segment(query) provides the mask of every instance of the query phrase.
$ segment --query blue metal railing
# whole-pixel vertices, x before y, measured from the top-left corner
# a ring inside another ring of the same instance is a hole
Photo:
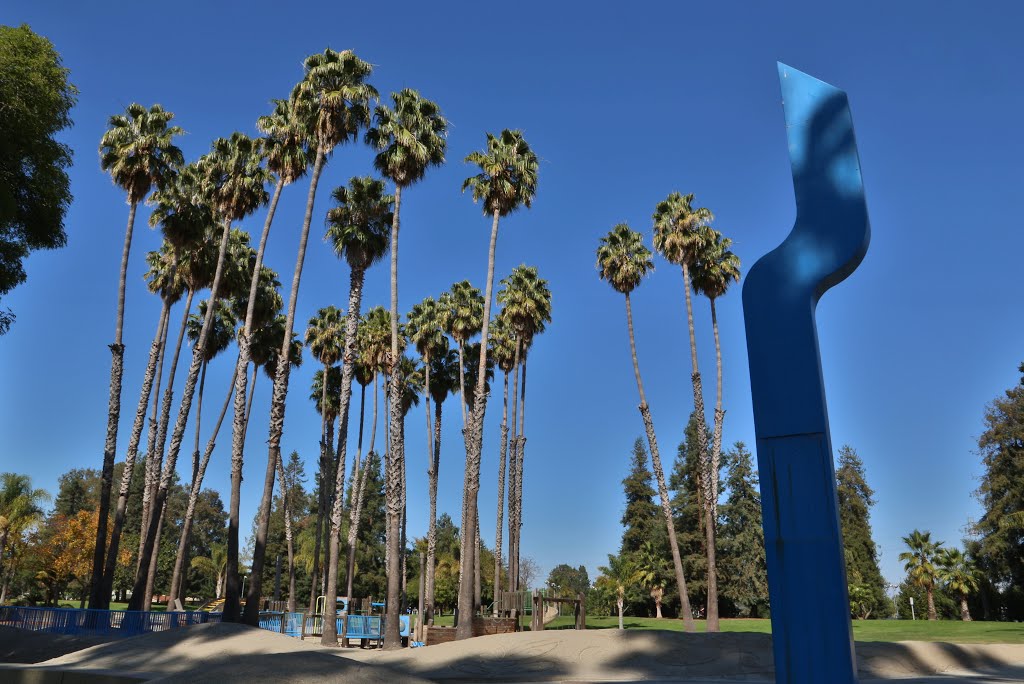
[[[144,611],[72,609],[68,608],[50,608],[7,606],[0,606],[0,625],[35,631],[69,635],[127,637],[155,631],[163,631],[198,624],[221,621],[221,613],[209,613],[197,611],[148,612]]]

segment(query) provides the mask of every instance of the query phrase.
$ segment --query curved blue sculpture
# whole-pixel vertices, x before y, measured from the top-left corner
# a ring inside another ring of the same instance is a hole
[[[815,308],[823,293],[849,276],[863,260],[869,242],[870,230],[851,116],[845,92],[781,63],[779,69],[797,208],[796,225],[781,245],[763,257],[750,270],[742,290],[758,457],[777,682],[843,684],[857,679],[829,429],[815,320]]]

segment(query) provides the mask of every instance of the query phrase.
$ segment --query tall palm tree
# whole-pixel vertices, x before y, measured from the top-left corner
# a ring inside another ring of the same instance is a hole
[[[690,290],[691,274],[707,234],[704,228],[714,217],[709,209],[693,207],[694,195],[674,192],[657,205],[653,216],[654,228],[654,246],[669,262],[680,265],[682,269],[692,368],[691,380],[695,412],[704,426],[705,416],[702,382],[698,364]],[[714,533],[715,512],[717,504],[717,471],[713,471],[708,447],[706,430],[700,429],[698,433],[697,447],[700,455],[699,464],[704,497],[702,508],[705,518],[707,566],[707,631],[716,632],[719,628],[717,588],[717,572],[715,560]]]
[[[398,272],[398,239],[400,224],[401,197],[403,189],[421,180],[429,167],[442,165],[446,148],[447,123],[436,103],[421,97],[417,91],[408,88],[392,94],[394,108],[379,105],[375,108],[373,126],[366,132],[366,142],[378,151],[374,161],[375,168],[395,184],[394,207],[390,239],[391,257],[391,347],[390,372],[391,396],[401,397],[402,377],[397,365],[399,354]],[[387,543],[389,564],[384,647],[388,649],[400,647],[399,624],[399,600],[400,582],[398,560],[400,513],[399,479],[404,457],[404,446],[402,442],[400,401],[394,401],[390,413],[391,435],[386,466],[388,525]]]
[[[98,525],[91,579],[90,607],[104,607],[108,601],[101,596],[113,472],[119,421],[124,348],[122,339],[127,271],[136,211],[139,204],[154,186],[162,187],[183,163],[183,155],[173,140],[184,132],[181,128],[169,125],[174,115],[155,104],[148,109],[132,102],[124,113],[109,117],[109,128],[101,139],[99,150],[101,168],[110,173],[114,183],[126,191],[129,213],[121,262],[114,343],[110,345],[112,360],[108,407],[108,417],[102,469]]]
[[[934,603],[934,590],[936,581],[939,577],[938,559],[943,551],[941,541],[932,541],[930,531],[921,532],[915,529],[908,536],[901,538],[910,550],[900,554],[898,559],[905,562],[905,569],[912,582],[925,589],[927,597],[928,620],[937,620],[937,615]]]
[[[459,611],[463,616],[472,615],[473,588],[468,581],[468,572],[477,562],[477,551],[466,540],[477,538],[479,531],[477,501],[479,486],[486,395],[483,389],[486,375],[488,330],[493,290],[494,268],[499,219],[523,207],[530,208],[536,193],[539,159],[518,130],[504,129],[499,137],[488,133],[485,151],[474,151],[465,158],[465,162],[479,166],[480,172],[466,179],[462,187],[463,191],[471,189],[474,202],[480,202],[485,215],[492,216],[483,317],[481,336],[485,343],[481,351],[474,402],[466,435],[467,454],[464,490],[464,507],[470,519],[463,526],[463,546],[471,552],[460,557],[462,571],[459,594]],[[457,628],[456,638],[461,639],[472,637],[472,620],[461,620]]]
[[[0,577],[5,573],[2,563],[5,551],[10,541],[18,536],[31,525],[42,520],[43,515],[42,504],[50,498],[44,489],[33,489],[29,476],[7,472],[0,474]]]
[[[546,326],[551,320],[551,293],[546,280],[539,277],[537,268],[522,265],[512,270],[511,275],[501,281],[502,288],[498,293],[497,299],[503,306],[503,315],[508,319],[516,337],[516,345],[513,361],[514,366],[522,370],[522,385],[519,389],[518,430],[513,429],[512,452],[515,471],[514,486],[510,500],[510,580],[514,592],[519,589],[520,532],[522,525],[522,496],[525,447],[525,400],[527,352],[535,336],[543,332]]]
[[[632,316],[630,294],[654,267],[651,251],[643,244],[641,235],[623,223],[617,225],[605,236],[601,238],[597,254],[597,264],[599,276],[625,297],[628,332],[633,368],[640,398],[639,409],[643,420],[650,449],[672,555],[676,581],[681,600],[681,611],[686,631],[693,632],[695,628],[690,607],[671,507],[653,423],[644,390],[638,362]]]
[[[467,403],[463,377],[465,373],[465,347],[469,340],[481,331],[483,324],[484,301],[482,293],[467,280],[463,280],[452,285],[450,289],[441,295],[439,302],[441,324],[444,330],[455,341],[459,356],[460,402],[462,413],[463,429],[467,423]]]
[[[448,350],[443,353],[434,355],[431,360],[430,376],[431,374],[430,397],[434,404],[433,439],[433,451],[428,472],[430,509],[428,525],[426,569],[425,574],[425,620],[429,621],[433,619],[434,605],[436,544],[437,540],[437,491],[441,446],[442,406],[447,397],[459,390],[460,382],[458,355],[452,350]]]
[[[320,572],[321,549],[324,545],[325,534],[329,531],[329,520],[327,515],[329,495],[327,491],[334,467],[333,452],[333,430],[338,413],[341,388],[342,366],[332,365],[314,373],[311,389],[310,398],[322,420],[321,446],[319,472],[320,483],[317,493],[317,510],[314,548],[310,570],[311,582],[310,606],[315,606],[315,598],[324,589]],[[341,347],[340,342],[336,347],[340,358]],[[332,442],[329,446],[324,444],[325,438]],[[310,341],[307,335],[307,346],[311,346]],[[317,358],[316,351],[313,358]]]
[[[957,594],[960,599],[961,620],[966,622],[972,620],[967,601],[968,596],[979,589],[978,569],[974,562],[958,549],[954,548],[946,548],[942,550],[937,559],[939,567],[938,576],[948,589]]]
[[[330,542],[328,546],[326,596],[336,596],[344,491],[345,463],[347,457],[349,414],[352,391],[352,381],[356,371],[357,339],[365,274],[372,265],[382,260],[388,249],[388,236],[393,219],[393,198],[386,194],[384,181],[368,177],[351,177],[348,187],[342,186],[336,188],[332,195],[337,205],[328,211],[326,239],[331,242],[337,255],[346,260],[350,268],[349,306],[342,342],[345,362],[342,371],[339,406],[338,460],[333,484],[330,512]],[[325,624],[321,642],[326,645],[337,644],[336,624]]]
[[[317,314],[310,318],[305,334],[306,344],[314,356],[324,367],[321,377],[320,387],[322,395],[318,400],[318,404],[321,408],[328,405],[327,393],[329,384],[322,381],[323,373],[341,359],[343,351],[343,314],[337,307],[327,306],[318,310]],[[311,592],[316,595],[320,573],[319,558],[325,523],[327,519],[328,483],[333,455],[333,422],[329,424],[327,411],[321,410],[320,461],[319,469],[320,479],[317,497],[318,502],[313,563],[311,577]]]
[[[231,506],[236,511],[240,495],[241,477],[245,436],[254,392],[247,389],[248,364],[252,356],[252,338],[255,330],[262,326],[257,321],[255,308],[265,247],[283,186],[293,183],[304,175],[309,166],[309,140],[306,125],[296,108],[294,100],[274,100],[274,113],[257,119],[257,127],[264,133],[263,146],[268,171],[277,177],[261,236],[251,277],[244,315],[238,317],[244,321],[238,342],[239,350],[235,373],[234,412],[232,424],[232,479]],[[232,600],[232,618],[237,618],[237,607]],[[270,313],[271,320],[281,306],[276,306]],[[253,384],[257,376],[254,366]],[[246,407],[247,393],[251,396]],[[237,519],[234,526],[237,538]],[[237,553],[234,566],[237,570]]]
[[[215,214],[223,224],[215,274],[211,287],[210,300],[219,298],[232,222],[247,216],[267,201],[268,197],[265,186],[269,179],[268,172],[262,166],[261,143],[235,131],[229,139],[219,138],[213,142],[211,151],[199,162],[206,191]],[[146,539],[129,608],[136,610],[146,608],[143,595],[149,563],[152,557],[164,505],[172,480],[195,390],[206,344],[212,325],[214,307],[208,307],[202,330],[195,346],[180,405],[156,497],[151,506],[152,513],[146,534]],[[231,529],[229,525],[229,585],[232,572],[237,573],[237,544],[235,551],[235,565],[231,563]],[[234,537],[237,543],[237,528]]]
[[[495,364],[503,373],[503,411],[500,432],[498,480],[498,491],[494,561],[494,580],[495,616],[497,616],[497,599],[500,588],[500,577],[503,539],[505,480],[506,459],[509,433],[508,425],[509,379],[514,368],[515,354],[517,343],[514,332],[503,309],[491,324],[489,332],[489,353]]]
[[[368,124],[368,107],[370,99],[377,96],[376,90],[366,82],[373,68],[350,51],[336,52],[328,48],[324,52],[311,55],[304,61],[305,76],[294,88],[291,99],[307,131],[309,147],[316,149],[306,207],[286,317],[285,346],[290,338],[293,328],[299,288],[319,177],[327,157],[337,145],[356,139],[359,131]],[[270,412],[267,465],[263,492],[258,511],[252,566],[252,575],[243,621],[255,627],[258,623],[259,603],[277,460],[281,458],[280,443],[284,427],[285,405],[289,376],[286,345],[281,351],[272,397]]]

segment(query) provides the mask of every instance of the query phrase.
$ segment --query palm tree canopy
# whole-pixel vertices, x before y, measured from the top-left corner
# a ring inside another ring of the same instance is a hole
[[[9,534],[18,534],[28,526],[42,519],[43,513],[41,504],[50,498],[45,490],[32,488],[30,478],[26,475],[5,472],[0,475],[0,535]],[[1,555],[4,549],[0,549]]]
[[[239,229],[231,229],[225,259],[224,270],[218,292],[219,298],[242,298],[247,300],[251,282],[251,278],[256,259],[256,250],[251,247],[249,234]],[[244,311],[239,320],[244,321]]]
[[[272,321],[253,331],[251,341],[251,360],[257,366],[262,367],[268,378],[275,380],[278,358],[284,337],[287,317],[283,314],[278,314]],[[302,353],[303,345],[297,334],[293,332],[291,344],[289,348],[289,362],[292,368],[300,367],[302,363]]]
[[[150,201],[154,206],[148,223],[152,227],[160,226],[164,238],[173,246],[180,250],[184,250],[203,240],[207,232],[211,231],[216,222],[202,174],[197,164],[191,164],[186,166],[165,181],[151,196]]]
[[[206,362],[210,361],[226,349],[234,339],[237,320],[228,301],[218,299],[214,312],[203,353],[203,357]],[[194,344],[199,340],[208,307],[208,301],[204,300],[200,302],[198,314],[190,314],[187,323],[187,337]]]
[[[211,286],[214,278],[218,256],[221,229],[213,223],[201,240],[191,244],[186,248],[177,250],[178,264],[178,271],[190,292],[195,293]]]
[[[431,358],[430,367],[431,380],[430,387],[431,399],[438,405],[442,404],[448,396],[459,391],[459,374],[458,355],[454,350],[448,350]]]
[[[176,254],[174,249],[165,239],[159,250],[147,252],[146,261],[149,268],[143,276],[147,282],[147,287],[152,293],[157,294],[168,304],[173,304],[180,300],[183,295],[186,285],[176,265]]]
[[[332,306],[320,308],[316,315],[310,318],[305,335],[305,342],[316,359],[325,365],[333,365],[341,359],[344,341],[344,313],[336,307]]]
[[[365,363],[361,355],[352,361],[353,365],[353,369],[354,379],[364,388],[370,384],[373,380],[374,371],[372,367]],[[358,334],[357,336],[357,346],[358,344]]]
[[[484,299],[480,290],[472,285],[467,279],[453,284],[449,291],[442,294],[439,301],[439,306],[442,326],[453,338],[459,345],[463,345],[481,330],[483,321]]]
[[[324,417],[329,421],[337,417],[340,407],[342,371],[340,366],[333,365],[328,367],[327,372],[326,404],[327,412]],[[309,399],[314,402],[315,409],[319,415],[323,413],[323,408],[321,404],[323,396],[324,369],[314,372]]]
[[[363,317],[357,330],[357,345],[360,351],[360,357],[367,366],[374,372],[386,372],[385,365],[390,354],[390,313],[382,306],[372,307]],[[400,337],[400,343],[405,339]]]
[[[402,356],[399,362],[399,367],[401,371],[403,381],[402,385],[403,389],[401,403],[402,416],[405,417],[413,406],[419,405],[419,395],[423,392],[424,380],[424,375],[422,369],[418,367],[414,360],[406,356]]]
[[[274,110],[271,114],[259,117],[256,124],[257,128],[264,136],[262,143],[268,169],[286,184],[290,184],[302,177],[306,172],[310,163],[308,151],[308,136],[293,102],[289,100],[273,99]]]
[[[704,227],[701,231],[703,235],[695,257],[692,285],[695,292],[711,299],[715,299],[724,295],[733,282],[738,282],[740,278],[740,259],[730,250],[732,239],[723,237],[721,233],[709,227]]]
[[[155,103],[148,109],[137,103],[131,103],[126,109],[125,113],[111,116],[109,120],[109,128],[102,137],[99,150],[101,169],[109,172],[115,184],[124,189],[128,195],[128,202],[132,205],[141,201],[153,186],[160,187],[173,176],[175,170],[184,164],[182,152],[173,142],[174,137],[184,134],[183,128],[169,125],[175,115]]]
[[[523,137],[521,131],[504,129],[499,137],[487,132],[486,150],[472,152],[465,158],[465,162],[477,165],[481,171],[477,175],[466,178],[461,190],[472,189],[473,201],[482,203],[484,213],[489,215],[495,212],[504,217],[522,206],[530,208],[536,193],[538,172],[538,158]]]
[[[276,271],[269,267],[261,265],[259,278],[257,286],[252,329],[259,328],[272,320],[283,306],[283,301],[280,291],[281,284],[278,279]],[[240,321],[244,321],[247,313],[249,296],[249,286],[247,285],[232,298],[232,310],[236,318]]]
[[[366,133],[366,143],[378,151],[373,164],[380,173],[400,187],[411,185],[421,179],[429,167],[443,164],[445,160],[447,123],[436,103],[421,97],[417,91],[407,88],[392,94],[394,109],[380,104],[374,109],[374,124]]]
[[[268,202],[269,198],[265,185],[272,180],[269,170],[262,166],[263,144],[261,139],[253,139],[237,131],[228,138],[217,138],[211,145],[211,151],[200,159],[198,163],[205,187],[214,210],[221,220],[240,220]]]
[[[500,281],[502,288],[498,290],[497,299],[504,307],[502,312],[516,331],[523,339],[524,343],[529,344],[533,337],[543,331],[547,323],[551,323],[551,293],[546,280],[539,277],[537,268],[522,265],[515,268],[508,277]]]
[[[348,187],[340,186],[331,194],[337,205],[328,211],[326,220],[328,228],[325,237],[332,245],[337,255],[345,258],[353,270],[365,270],[380,260],[387,254],[392,223],[394,197],[385,193],[385,182],[368,176],[351,178]]]
[[[310,146],[319,145],[326,154],[339,144],[356,139],[359,130],[369,124],[369,101],[378,97],[376,89],[365,81],[372,72],[372,65],[361,60],[351,50],[337,51],[327,48],[323,52],[310,55],[304,61],[305,76],[293,89],[291,100],[297,119],[302,122],[305,137]]]
[[[480,362],[481,346],[479,341],[465,346],[465,391],[467,404],[472,406],[474,402]],[[484,387],[485,397],[490,391],[490,383],[494,376],[494,360],[488,356],[486,360],[486,367]]]
[[[632,230],[626,223],[617,224],[606,236],[601,238],[597,254],[597,264],[600,278],[608,282],[616,291],[628,295],[654,267],[651,251],[644,245],[641,234]]]
[[[961,550],[954,548],[944,548],[938,555],[937,560],[939,567],[938,576],[952,592],[962,595],[967,595],[977,591],[979,587],[979,575],[977,566]]]
[[[489,338],[489,358],[493,358],[495,365],[506,374],[511,372],[514,368],[516,343],[517,339],[516,334],[503,309],[490,323],[488,334]]]
[[[600,574],[595,583],[599,586],[614,590],[620,600],[624,597],[626,590],[638,581],[638,574],[635,565],[623,555],[617,555],[608,554],[608,566],[599,566],[598,570]]]
[[[899,560],[905,561],[905,569],[914,583],[924,587],[928,587],[933,585],[937,575],[936,558],[942,546],[942,541],[932,541],[930,532],[922,532],[915,529],[910,535],[903,537],[903,541],[910,550],[899,555]]]
[[[680,265],[685,261],[688,265],[692,263],[702,240],[705,236],[700,229],[710,223],[714,218],[712,212],[705,208],[693,208],[694,194],[683,195],[678,192],[672,192],[666,199],[658,203],[653,216],[654,228],[654,246],[669,262]]]
[[[445,353],[448,349],[448,341],[442,326],[442,312],[436,300],[431,297],[427,297],[421,302],[414,305],[407,316],[406,332],[410,341],[415,347],[422,358],[427,361],[435,355]]]

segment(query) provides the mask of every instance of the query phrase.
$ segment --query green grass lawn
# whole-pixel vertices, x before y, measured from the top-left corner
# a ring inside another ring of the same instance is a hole
[[[957,643],[1024,643],[1024,623],[992,622],[930,621],[884,620],[853,620],[853,630],[856,641],[939,641]],[[631,617],[626,616],[623,621],[626,629],[683,631],[683,624],[681,620]],[[721,632],[771,633],[771,622],[766,619],[722,619]],[[587,616],[587,629],[616,629],[618,624],[617,617],[597,617]],[[573,617],[559,617],[548,625],[548,629],[571,628],[574,623]],[[440,616],[435,619],[435,624],[442,626],[452,626],[452,616]],[[697,620],[697,629],[700,633],[705,631],[705,621]],[[528,626],[530,618],[524,618],[523,625]]]

